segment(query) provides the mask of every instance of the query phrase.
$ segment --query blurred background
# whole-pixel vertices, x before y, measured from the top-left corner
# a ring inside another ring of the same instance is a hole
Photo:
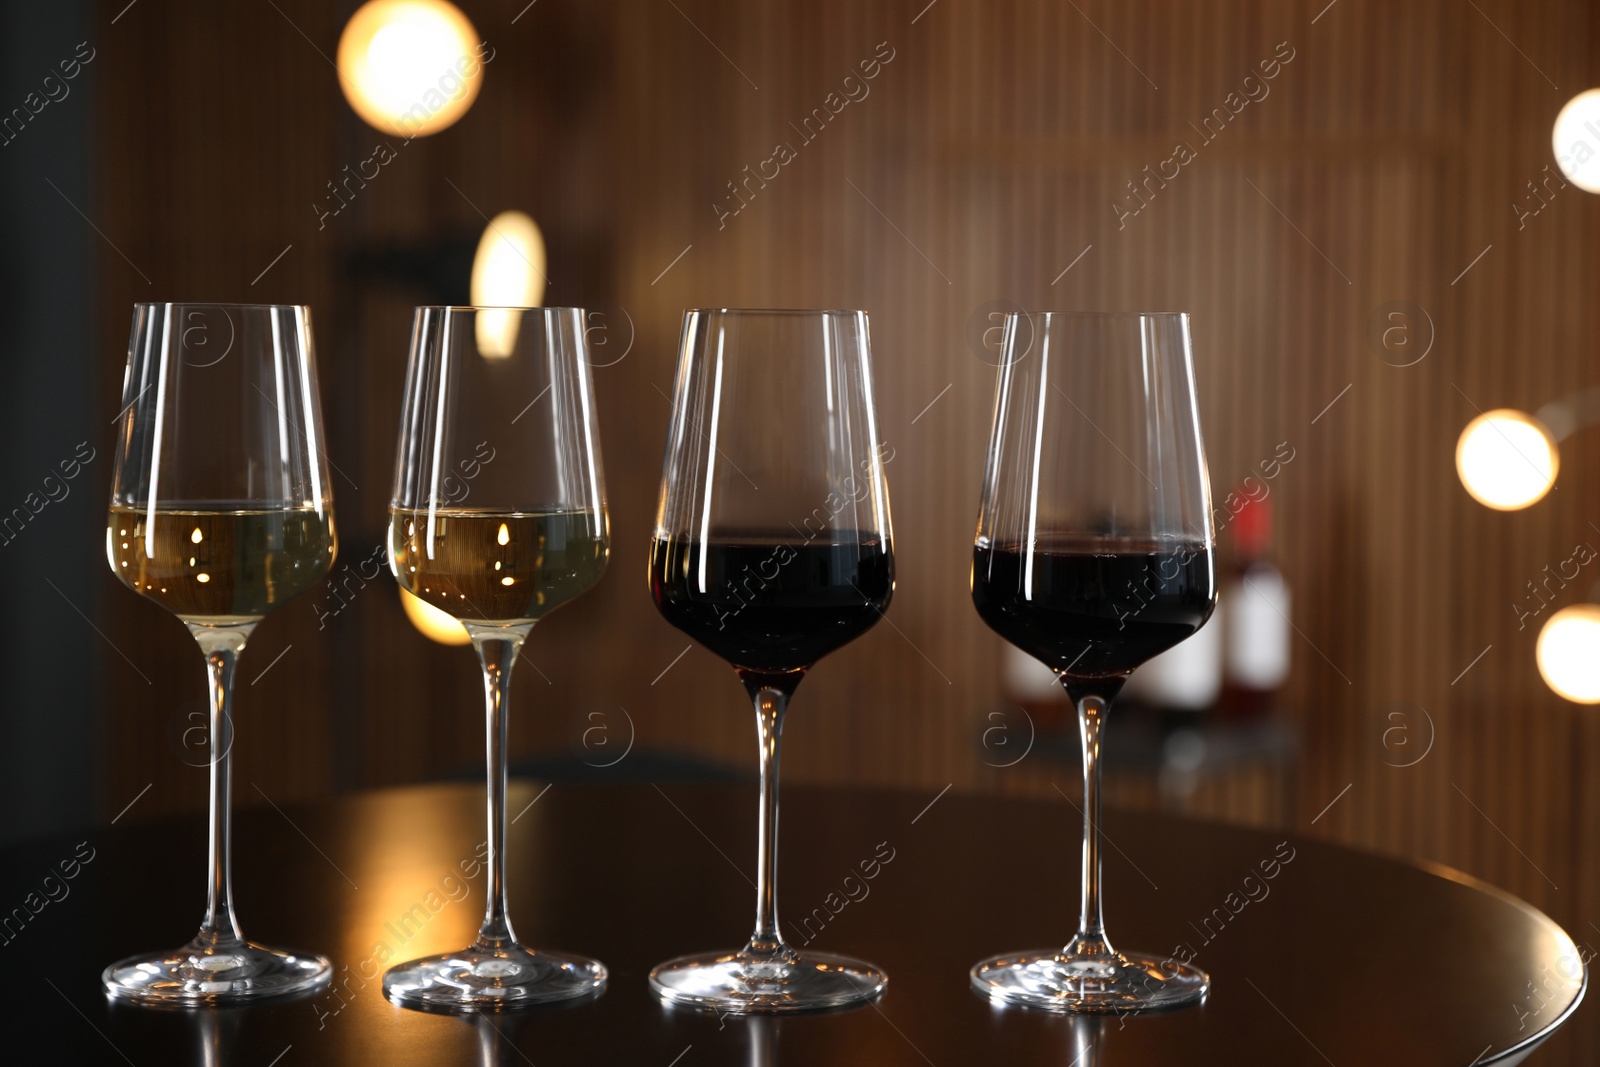
[[[312,305],[342,549],[327,584],[261,624],[240,669],[237,804],[279,803],[480,771],[480,679],[471,652],[432,641],[409,620],[380,558],[412,306],[467,301],[479,243],[538,242],[513,210],[538,224],[547,258],[546,304],[589,307],[614,544],[608,577],[533,635],[516,690],[511,745],[521,770],[556,778],[753,775],[752,724],[727,668],[656,616],[644,581],[681,311],[685,306],[863,307],[871,316],[900,578],[889,622],[825,661],[802,689],[786,742],[787,781],[1071,796],[1077,788],[1076,738],[1061,704],[973,613],[968,592],[972,526],[991,409],[1000,313],[1006,308],[1189,310],[1226,587],[1223,613],[1183,662],[1167,664],[1111,728],[1111,799],[1286,830],[1459,867],[1533,901],[1586,944],[1600,938],[1600,712],[1552,691],[1592,699],[1600,525],[1595,340],[1600,322],[1600,200],[1580,186],[1600,145],[1600,105],[1576,103],[1553,152],[1552,131],[1567,102],[1600,82],[1600,10],[1581,0],[978,3],[460,2],[480,66],[423,115],[383,129],[384,93],[337,69],[354,3],[61,0],[0,11],[0,276],[7,290],[7,387],[0,391],[0,553],[19,610],[0,616],[8,701],[0,722],[0,834],[12,839],[204,808],[203,664],[177,620],[119,586],[102,562],[101,534],[132,303],[145,300],[288,302]],[[1538,415],[1462,442],[1470,422],[1500,408]],[[1544,1054],[1595,1039],[1583,1015]],[[1563,608],[1570,626],[1553,634],[1541,675],[1539,635]]]

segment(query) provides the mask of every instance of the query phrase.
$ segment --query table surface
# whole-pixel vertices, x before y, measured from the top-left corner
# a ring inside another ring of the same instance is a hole
[[[883,966],[891,982],[878,1004],[819,1016],[719,1018],[662,1007],[646,987],[649,968],[669,956],[742,944],[753,916],[755,790],[735,785],[559,785],[513,782],[509,885],[513,920],[524,943],[593,954],[611,967],[610,987],[592,1002],[480,1019],[430,1016],[393,1007],[381,996],[381,965],[466,945],[480,921],[484,876],[466,877],[482,837],[482,790],[450,784],[377,792],[313,806],[241,810],[236,820],[236,900],[246,935],[269,944],[321,951],[335,960],[334,988],[310,999],[228,1011],[159,1011],[106,1004],[98,972],[113,959],[187,941],[203,910],[205,847],[202,819],[104,829],[0,852],[0,907],[38,909],[0,939],[0,1007],[7,1059],[24,1048],[66,1063],[373,1064],[901,1065],[1022,1064],[1346,1065],[1515,1063],[1569,1015],[1583,994],[1576,946],[1548,917],[1504,893],[1446,868],[1426,869],[1325,844],[1171,817],[1113,812],[1106,817],[1106,918],[1114,945],[1165,954],[1184,944],[1214,980],[1207,1003],[1168,1014],[1090,1020],[995,1008],[968,989],[967,968],[982,956],[1066,941],[1077,919],[1079,813],[1067,802],[795,788],[784,791],[779,914],[790,942],[862,957]]]

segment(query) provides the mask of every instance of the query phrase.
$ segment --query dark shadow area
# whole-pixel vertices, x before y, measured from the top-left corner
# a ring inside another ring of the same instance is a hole
[[[96,627],[96,568],[103,566],[100,535],[111,456],[102,412],[94,309],[96,256],[107,249],[91,222],[95,62],[87,0],[44,4],[7,4],[0,8],[0,285],[5,297],[0,436],[0,566],[9,577],[13,608],[0,616],[0,672],[5,704],[0,713],[0,840],[42,835],[90,822],[96,811],[100,787],[101,663],[117,654]]]

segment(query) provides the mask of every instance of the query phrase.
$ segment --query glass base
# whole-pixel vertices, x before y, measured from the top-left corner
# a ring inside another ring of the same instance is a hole
[[[385,973],[383,981],[384,996],[397,1005],[418,1010],[454,1014],[503,1011],[597,995],[606,985],[608,972],[602,963],[583,957],[526,948],[517,944],[489,950],[477,947],[419,959],[395,966]]]
[[[834,1009],[864,1004],[881,995],[887,983],[887,976],[871,964],[845,957],[822,953],[798,953],[786,947],[774,955],[756,955],[747,951],[679,957],[657,966],[649,975],[651,988],[668,1004],[733,1014],[750,1013],[784,1013]]]
[[[210,1005],[234,1005],[311,992],[329,983],[333,964],[325,957],[278,950],[247,942],[226,946],[202,946],[195,943],[162,955],[129,957],[106,968],[101,977],[104,989],[110,998],[143,1004],[188,1007]]]
[[[1172,960],[1134,953],[1116,953],[1109,957],[1072,957],[1056,949],[1042,949],[1030,952],[993,957],[974,966],[970,972],[973,989],[999,1004],[1066,1013],[1130,1013],[1177,1008],[1204,1000],[1211,982],[1207,973]]]

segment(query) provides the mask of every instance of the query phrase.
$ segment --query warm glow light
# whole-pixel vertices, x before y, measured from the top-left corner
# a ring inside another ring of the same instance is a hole
[[[1559,113],[1552,131],[1552,146],[1560,169],[1571,183],[1590,193],[1600,192],[1600,88],[1588,90],[1572,98]]]
[[[203,572],[201,572],[196,575],[196,579],[199,583],[204,584],[210,582],[210,574]]]
[[[460,622],[448,614],[412,594],[403,587],[398,590],[405,613],[414,626],[427,637],[439,643],[449,645],[464,645],[470,643],[470,638]]]
[[[1554,484],[1559,466],[1559,454],[1555,441],[1544,425],[1524,413],[1511,409],[1497,409],[1480,415],[1467,424],[1459,439],[1456,454],[1457,473],[1468,492],[1483,505],[1500,510],[1513,510],[1527,507],[1542,498]]]
[[[470,288],[472,305],[483,308],[476,316],[476,339],[480,354],[491,359],[508,357],[514,350],[520,318],[515,309],[541,306],[545,284],[546,253],[541,231],[532,218],[519,211],[505,211],[493,218],[484,230],[475,255]]]
[[[481,86],[483,61],[493,53],[481,52],[477,32],[462,12],[444,0],[371,0],[353,14],[338,43],[337,64],[346,98],[359,116],[376,130],[408,138],[436,133],[456,122],[471,106]]]
[[[1568,700],[1585,704],[1600,704],[1600,605],[1582,604],[1563,609],[1551,617],[1542,629],[1537,644],[1537,662],[1544,680],[1554,692]]]
[[[200,543],[203,539],[203,535],[201,529],[197,527],[192,531],[191,538],[192,543]]]
[[[507,524],[501,522],[497,534],[497,541],[499,545],[504,546],[509,544],[510,536]]]

